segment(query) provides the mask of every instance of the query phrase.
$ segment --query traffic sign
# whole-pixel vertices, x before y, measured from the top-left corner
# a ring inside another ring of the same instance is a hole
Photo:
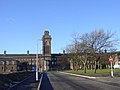
[[[35,71],[36,69],[36,67],[32,67],[32,71]]]
[[[109,58],[109,62],[112,62],[113,60],[113,58]]]

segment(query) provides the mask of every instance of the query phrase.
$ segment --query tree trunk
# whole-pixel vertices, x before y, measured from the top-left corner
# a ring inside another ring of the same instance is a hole
[[[84,63],[84,73],[86,73],[86,63]]]
[[[95,62],[94,74],[96,73],[96,59]]]

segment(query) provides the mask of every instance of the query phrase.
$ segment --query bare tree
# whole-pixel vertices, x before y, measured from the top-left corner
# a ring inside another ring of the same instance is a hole
[[[86,69],[86,64],[89,56],[93,56],[93,58],[95,63],[94,67],[95,65],[94,69],[95,67],[94,73],[96,73],[96,63],[100,58],[101,55],[100,54],[102,51],[103,53],[106,48],[108,52],[109,51],[114,51],[116,50],[115,45],[118,45],[118,40],[114,38],[115,33],[113,33],[109,31],[110,32],[105,32],[104,30],[100,29],[101,30],[96,30],[90,33],[86,33],[80,36],[76,34],[72,35],[75,36],[71,39],[73,39],[72,43],[68,46],[66,50],[68,53],[72,53],[74,55],[70,58],[73,58],[70,60],[74,60],[72,61],[77,65],[82,64],[78,62],[82,62],[84,66],[84,72],[87,72],[85,71]],[[82,54],[80,57],[80,53],[83,53],[85,54]]]
[[[100,57],[101,56],[97,54],[99,54],[105,50],[106,48],[109,52],[110,51],[116,50],[115,45],[119,44],[118,43],[118,40],[117,40],[112,37],[116,34],[110,32],[109,30],[109,32],[105,32],[105,31],[101,29],[97,31],[97,30],[94,31],[89,34],[88,33],[84,34],[81,36],[81,40],[82,42],[86,42],[86,45],[88,52],[92,54],[94,58],[95,65],[94,69],[95,67],[94,73],[96,73],[96,63],[99,59]]]
[[[73,39],[71,44],[66,47],[66,50],[69,55],[70,62],[74,63],[73,64],[73,69],[78,71],[78,69],[79,69],[81,65],[81,61],[79,60],[82,58],[79,58],[80,49],[80,45],[79,38],[78,36],[80,35],[74,34],[72,39]]]

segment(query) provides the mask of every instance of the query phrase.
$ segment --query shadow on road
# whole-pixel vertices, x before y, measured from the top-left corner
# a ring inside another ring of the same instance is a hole
[[[47,73],[43,73],[43,77],[41,85],[40,90],[54,90],[51,84],[47,75]]]
[[[38,86],[39,82],[40,81],[36,81],[35,76],[35,72],[34,74],[25,80],[14,87],[7,89],[8,90],[36,90]],[[40,79],[41,75],[41,74],[38,74]]]

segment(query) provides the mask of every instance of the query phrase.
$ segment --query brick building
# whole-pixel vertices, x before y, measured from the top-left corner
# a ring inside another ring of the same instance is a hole
[[[32,70],[33,67],[36,67],[36,54],[29,54],[29,52],[28,50],[26,54],[7,54],[6,50],[5,52],[4,50],[4,54],[0,54],[0,72],[14,71],[21,70],[19,71],[24,70]],[[42,54],[38,54],[38,69],[41,70],[41,69],[44,70],[55,70],[57,67],[58,69],[57,64],[57,56],[63,55],[61,54],[51,54],[51,35],[49,35],[49,31],[45,31],[43,36],[42,37]],[[6,68],[6,70],[3,69],[6,67],[2,67],[6,65],[6,64],[6,62],[8,66],[12,68]],[[14,62],[14,64],[11,64],[11,62]],[[4,61],[5,63],[3,63]]]
[[[64,50],[62,54],[58,53],[55,54],[51,53],[51,41],[52,39],[50,34],[49,36],[49,31],[45,31],[43,36],[42,37],[42,54],[38,54],[38,69],[41,70],[54,70],[69,69],[73,69],[74,66],[72,62],[71,63],[67,54],[66,55]],[[32,70],[34,66],[35,68],[36,66],[36,54],[30,54],[28,50],[26,54],[7,54],[5,50],[4,53],[5,54],[0,54],[0,73],[11,72],[25,70]],[[113,64],[116,65],[120,65],[120,52],[115,52],[117,53],[112,53],[113,57],[114,55],[114,60]],[[87,63],[87,68],[89,69],[93,69],[94,67],[94,62],[88,60]],[[108,68],[109,68],[109,64],[106,64],[105,67]]]

